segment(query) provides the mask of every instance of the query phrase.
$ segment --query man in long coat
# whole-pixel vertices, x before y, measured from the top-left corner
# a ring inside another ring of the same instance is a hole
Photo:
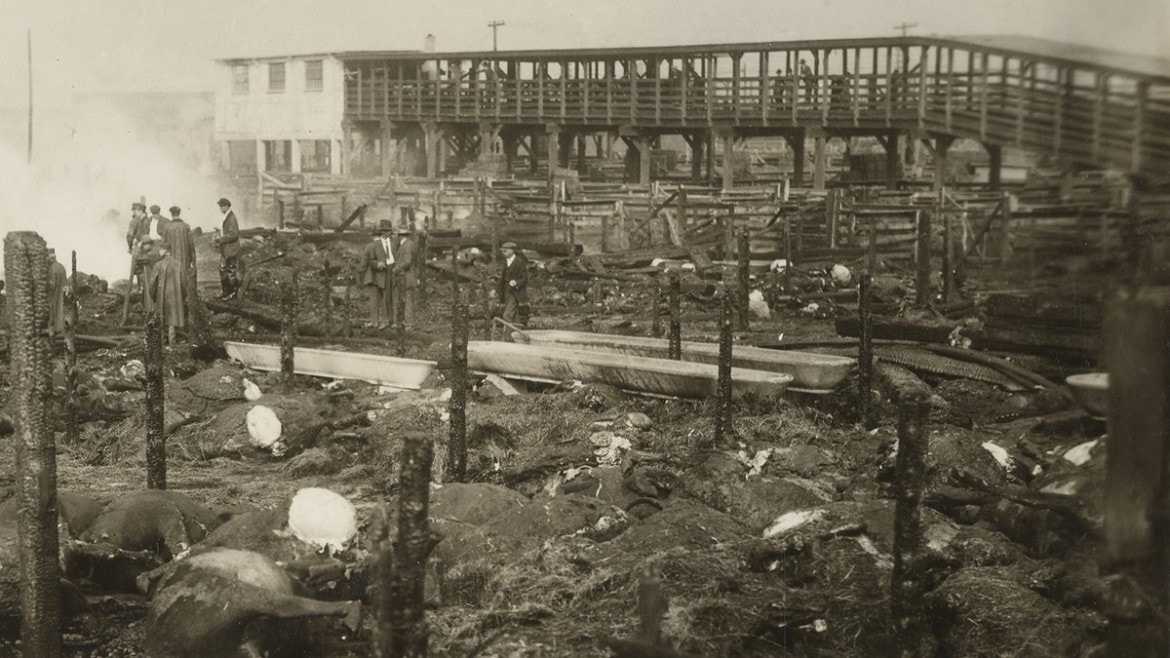
[[[231,207],[231,202],[225,198],[221,198],[218,202],[219,209],[223,215],[221,235],[215,239],[215,243],[219,248],[221,257],[220,274],[221,289],[222,293],[221,299],[232,299],[236,297],[244,275],[244,271],[239,238],[239,226],[237,217]]]
[[[161,257],[150,270],[149,289],[152,300],[152,311],[158,313],[162,322],[167,329],[167,343],[174,345],[176,329],[186,327],[186,314],[182,286],[182,271],[180,263],[165,244],[157,249]]]
[[[196,284],[196,254],[190,228],[180,216],[182,210],[176,206],[172,206],[169,210],[172,218],[170,223],[167,227],[167,238],[166,243],[168,250],[178,263],[182,284],[183,303],[184,307],[189,309],[190,300]]]
[[[371,323],[379,329],[384,329],[393,321],[395,304],[393,277],[396,261],[392,222],[385,220],[381,220],[373,240],[363,250],[360,263],[361,283],[369,295]]]
[[[416,325],[417,290],[419,283],[417,245],[412,236],[409,228],[402,227],[397,230],[397,238],[395,248],[395,273],[393,295],[401,300],[402,310],[402,318],[392,316],[399,327],[407,330]],[[394,301],[396,311],[399,302]]]

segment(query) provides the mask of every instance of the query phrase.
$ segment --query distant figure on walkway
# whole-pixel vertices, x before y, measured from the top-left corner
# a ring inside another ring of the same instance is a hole
[[[219,247],[221,258],[220,270],[221,296],[222,300],[234,299],[237,295],[245,273],[241,253],[238,219],[231,207],[231,202],[225,198],[221,198],[218,202],[219,209],[223,215],[221,234],[215,238],[215,244]]]
[[[392,222],[388,220],[381,220],[378,225],[377,232],[370,243],[363,250],[360,264],[361,282],[369,297],[370,309],[370,324],[379,329],[387,328],[394,319],[395,300],[393,281],[393,275],[396,261]]]
[[[806,102],[814,104],[818,102],[818,81],[814,73],[804,59],[799,59],[800,76],[805,86],[805,94]]]
[[[529,302],[527,292],[527,262],[522,255],[517,253],[517,245],[513,242],[506,242],[500,247],[504,260],[497,290],[499,302],[503,304],[502,319],[511,324],[521,327],[526,327],[529,320]]]

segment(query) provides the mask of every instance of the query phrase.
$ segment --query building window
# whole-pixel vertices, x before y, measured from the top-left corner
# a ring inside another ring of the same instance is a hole
[[[255,174],[257,170],[257,151],[255,142],[250,140],[232,140],[227,142],[228,150],[228,170],[233,173],[244,174]]]
[[[287,172],[291,171],[291,148],[292,142],[289,140],[264,140],[265,157],[264,170],[268,171]]]
[[[232,66],[233,84],[233,93],[240,94],[246,94],[249,90],[249,83],[248,66],[245,64],[236,64]]]
[[[270,63],[268,67],[269,71],[269,92],[281,92],[285,91],[285,63]]]
[[[331,171],[331,145],[329,140],[302,140],[300,144],[301,156],[301,171],[309,173],[327,173]]]
[[[308,91],[319,91],[323,89],[323,60],[309,60],[305,62],[305,89]]]

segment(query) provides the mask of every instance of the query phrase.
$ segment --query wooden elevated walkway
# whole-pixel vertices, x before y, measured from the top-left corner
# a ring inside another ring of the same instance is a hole
[[[723,138],[726,152],[738,137],[784,135],[803,161],[804,138],[874,135],[893,153],[899,137],[931,138],[937,161],[954,138],[975,138],[989,147],[994,165],[999,147],[1012,146],[1055,157],[1066,163],[1116,169],[1137,176],[1165,178],[1170,170],[1170,62],[1025,37],[884,38],[642,48],[441,53],[346,53],[345,115],[349,128],[420,133],[431,176],[436,168],[435,146],[443,139],[470,158],[500,137],[509,158],[523,147],[536,159],[535,135],[560,135],[549,141],[548,156],[566,166],[565,139],[599,133],[620,136],[642,155],[642,179],[648,178],[650,148],[660,134],[683,134],[701,161],[705,145],[710,162],[713,138]]]

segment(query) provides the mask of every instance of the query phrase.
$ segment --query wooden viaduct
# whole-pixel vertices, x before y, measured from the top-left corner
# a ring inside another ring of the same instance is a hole
[[[346,53],[345,58],[345,130],[381,134],[383,144],[413,140],[425,154],[427,177],[435,177],[442,171],[443,143],[469,161],[500,143],[509,168],[522,148],[534,166],[542,149],[545,162],[568,166],[574,138],[581,163],[590,135],[600,151],[603,137],[626,141],[638,182],[650,181],[652,148],[661,135],[681,135],[692,148],[692,175],[697,179],[716,172],[715,142],[720,140],[725,161],[737,139],[759,136],[783,136],[794,152],[795,179],[803,182],[806,140],[814,143],[812,184],[824,186],[826,138],[871,136],[883,143],[890,163],[897,163],[900,140],[923,140],[937,168],[946,166],[947,149],[956,138],[979,140],[990,152],[992,184],[997,184],[1004,145],[1050,155],[1067,164],[1116,169],[1137,177],[1163,178],[1170,169],[1170,61],[1024,37],[886,38],[610,49],[429,53]],[[733,166],[721,167],[724,187],[733,186]],[[383,148],[384,164],[395,156]]]

